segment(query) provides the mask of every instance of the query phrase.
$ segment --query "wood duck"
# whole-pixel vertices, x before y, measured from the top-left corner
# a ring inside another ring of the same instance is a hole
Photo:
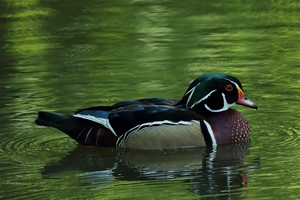
[[[238,104],[257,109],[257,106],[251,101],[245,97],[242,86],[239,80],[233,76],[222,74],[206,74],[195,79],[190,85],[180,101],[170,99],[160,98],[141,99],[137,100],[120,102],[110,106],[100,106],[81,109],[70,115],[51,112],[39,112],[38,117],[35,122],[38,125],[54,127],[65,133],[81,144],[86,145],[120,148],[141,149],[168,149],[186,147],[201,147],[205,146],[214,147],[218,145],[236,143],[248,140],[250,137],[250,127],[246,118],[239,112],[229,107]]]

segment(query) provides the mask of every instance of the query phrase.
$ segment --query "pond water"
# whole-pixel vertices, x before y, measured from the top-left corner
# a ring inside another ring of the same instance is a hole
[[[300,193],[300,108],[300,17],[300,2],[288,0],[284,1],[223,0],[207,1],[191,0],[183,1],[133,0],[49,1],[26,0],[20,1],[5,0],[0,2],[0,36],[0,104],[1,108],[0,123],[0,199],[277,199],[300,199]],[[162,97],[178,99],[182,96],[191,80],[203,74],[216,72],[230,74],[239,78],[243,85],[246,95],[260,107],[258,111],[239,106],[234,106],[247,117],[251,125],[252,144],[243,144],[218,147],[215,152],[205,148],[161,151],[129,151],[81,146],[62,133],[54,129],[35,126],[34,121],[39,110],[45,110],[71,113],[76,109],[99,105],[108,105],[124,100],[152,97]]]

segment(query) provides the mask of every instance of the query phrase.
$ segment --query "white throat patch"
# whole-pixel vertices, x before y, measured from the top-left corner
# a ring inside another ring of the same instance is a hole
[[[212,110],[214,109],[209,108],[207,104],[204,105],[206,109],[210,111],[211,112],[220,112],[225,111],[231,107],[232,106],[236,104],[236,103],[229,104],[226,99],[225,96],[224,92],[223,94],[222,92],[223,102],[223,106],[222,108],[217,110]]]

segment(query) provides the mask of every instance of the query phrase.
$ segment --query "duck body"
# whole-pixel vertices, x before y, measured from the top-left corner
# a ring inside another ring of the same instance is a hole
[[[100,106],[83,109],[76,111],[73,115],[68,115],[50,112],[39,112],[37,120],[35,121],[38,125],[54,127],[67,134],[81,144],[86,145],[120,148],[141,149],[166,149],[195,146],[214,146],[239,142],[249,139],[250,135],[250,129],[247,119],[239,112],[230,108],[233,104],[238,103],[248,107],[257,108],[257,106],[245,97],[240,82],[235,78],[227,75],[217,74],[200,76],[191,84],[181,100],[180,101],[162,98],[154,98],[120,102],[110,106]]]

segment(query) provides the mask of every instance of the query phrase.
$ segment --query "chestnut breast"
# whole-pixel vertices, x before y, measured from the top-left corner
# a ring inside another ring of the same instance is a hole
[[[205,118],[212,128],[216,141],[218,145],[235,143],[244,141],[250,138],[250,126],[247,120],[244,115],[236,110],[232,109],[231,109],[226,110],[226,111],[218,113],[212,113],[208,114]]]

